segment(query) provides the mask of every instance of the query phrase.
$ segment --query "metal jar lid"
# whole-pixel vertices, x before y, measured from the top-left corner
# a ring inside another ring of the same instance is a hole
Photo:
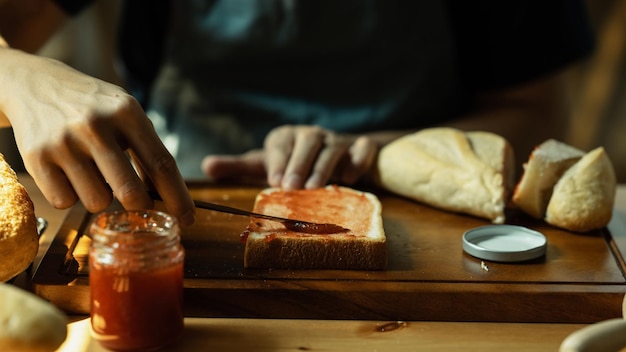
[[[522,226],[512,225],[486,225],[466,231],[463,235],[463,247],[464,251],[473,256],[481,259],[500,262],[519,262],[534,259],[545,255],[547,246],[547,238],[541,233]]]

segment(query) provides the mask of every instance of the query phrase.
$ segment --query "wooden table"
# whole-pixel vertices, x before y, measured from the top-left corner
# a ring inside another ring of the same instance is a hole
[[[421,321],[288,319],[196,318],[186,318],[186,328],[184,338],[175,350],[184,351],[207,350],[240,350],[273,351],[279,350],[382,351],[474,351],[555,351],[566,336],[585,325],[581,324],[443,322]],[[68,338],[59,351],[103,351],[89,336],[89,320],[84,316],[71,316]],[[28,176],[20,175],[36,206],[37,214],[47,219],[49,224],[46,234],[55,234],[62,224],[67,212],[51,208]],[[618,193],[616,212],[611,227],[623,232],[626,228],[626,186],[620,186]],[[38,260],[44,254],[50,244],[50,237],[43,235]],[[27,280],[21,284],[27,285]]]

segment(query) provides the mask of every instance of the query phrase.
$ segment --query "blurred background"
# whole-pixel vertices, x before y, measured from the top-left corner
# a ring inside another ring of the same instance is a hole
[[[590,59],[580,65],[572,72],[571,86],[571,94],[573,109],[572,121],[567,142],[584,150],[589,150],[598,146],[604,146],[613,162],[620,183],[626,183],[626,0],[587,0],[590,16],[597,35],[597,45],[595,53]]]
[[[587,151],[598,146],[604,146],[613,162],[620,183],[626,183],[626,0],[587,0],[591,20],[597,35],[597,46],[595,54],[586,61],[578,65],[572,70],[570,80],[571,96],[573,107],[572,121],[566,142]],[[91,8],[75,18],[42,49],[41,54],[59,59],[84,72],[112,82],[120,82],[115,73],[114,54],[110,48],[114,48],[116,23],[110,19],[115,19],[120,5],[120,0],[97,0]],[[15,149],[14,142],[10,128],[2,128],[0,132],[0,150],[17,170],[22,168],[21,160]]]

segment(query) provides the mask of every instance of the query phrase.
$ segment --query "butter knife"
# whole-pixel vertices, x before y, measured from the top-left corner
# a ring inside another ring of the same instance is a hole
[[[350,230],[335,224],[325,223],[318,223],[280,217],[257,213],[219,204],[198,200],[193,200],[195,206],[198,208],[210,210],[225,213],[275,221],[280,223],[288,230],[296,232],[312,234],[332,234],[349,232]],[[152,199],[162,201],[162,199],[158,193],[153,191],[147,191]]]

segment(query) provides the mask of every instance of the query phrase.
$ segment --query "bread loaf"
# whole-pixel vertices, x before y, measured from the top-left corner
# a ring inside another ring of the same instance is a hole
[[[584,232],[607,226],[611,219],[614,205],[616,189],[616,176],[611,162],[603,147],[599,147],[584,155],[580,160],[566,171],[556,184],[551,197],[547,206],[545,219],[549,224],[576,232]]]
[[[65,341],[67,334],[67,316],[52,304],[33,294],[9,284],[0,284],[0,351],[23,352],[45,352],[54,351]]]
[[[523,211],[536,218],[543,219],[551,225],[576,232],[584,232],[604,227],[608,224],[612,216],[616,189],[616,176],[611,162],[603,147],[599,147],[586,153],[562,142],[554,140],[548,140],[536,148],[531,154],[524,166],[525,170],[516,187],[512,199],[514,204]]]
[[[384,188],[395,193],[444,210],[468,214],[490,220],[495,223],[503,223],[505,219],[505,210],[514,182],[514,158],[512,148],[506,139],[493,133],[479,131],[473,132],[465,132],[451,128],[430,128],[399,138],[381,149],[377,161],[375,179]]]
[[[608,352],[623,351],[626,346],[626,321],[622,318],[616,318],[593,323],[575,331],[566,337],[562,342],[559,348],[558,352],[579,352],[583,351],[602,352]]]
[[[543,219],[549,200],[552,195],[552,190],[565,171],[580,159],[585,153],[580,150],[559,141],[553,139],[549,139],[536,147],[530,155],[528,160],[523,166],[524,172],[519,182],[516,187],[512,198],[517,207],[532,216],[539,219]]]
[[[244,266],[247,268],[288,269],[337,269],[360,270],[381,270],[386,268],[387,260],[386,239],[382,222],[382,206],[377,197],[370,193],[358,191],[350,188],[331,185],[324,188],[308,190],[294,190],[288,191],[276,188],[269,188],[259,193],[255,201],[254,212],[288,218],[326,224],[334,224],[351,230],[346,232],[327,234],[309,234],[290,230],[278,222],[267,220],[251,218],[249,225],[243,235],[246,239]]]
[[[33,204],[26,190],[19,182],[16,174],[0,153],[0,271],[0,282],[5,282],[26,269],[34,259],[38,249],[38,236]]]

